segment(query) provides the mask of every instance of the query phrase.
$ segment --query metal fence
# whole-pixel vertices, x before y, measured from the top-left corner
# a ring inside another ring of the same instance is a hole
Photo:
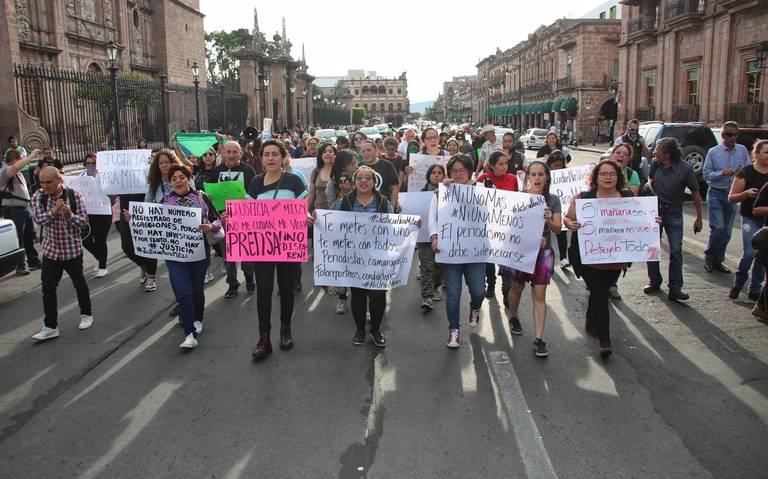
[[[88,152],[97,151],[101,143],[106,142],[115,147],[115,132],[113,118],[111,76],[102,74],[89,74],[33,65],[14,65],[16,102],[25,112],[38,120],[58,158],[67,164],[80,162]],[[169,85],[164,82],[117,76],[118,115],[123,149],[136,148],[142,138],[153,148],[167,146],[171,137],[179,130],[197,130],[195,107],[195,88],[186,86]],[[201,88],[198,95],[201,129],[216,128],[235,133],[245,127],[247,115],[247,95],[220,89]]]

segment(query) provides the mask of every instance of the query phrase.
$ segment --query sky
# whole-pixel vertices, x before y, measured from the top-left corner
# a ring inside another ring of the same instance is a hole
[[[410,103],[434,100],[442,89],[442,83],[456,76],[476,74],[476,64],[483,58],[494,53],[497,47],[504,50],[520,42],[541,25],[549,25],[560,17],[577,18],[602,4],[606,0],[541,0],[534,2],[508,1],[467,2],[425,1],[399,2],[328,2],[293,0],[289,2],[229,0],[200,0],[201,11],[205,14],[204,25],[206,31],[253,28],[253,8],[257,7],[260,30],[270,38],[281,29],[281,18],[286,17],[287,36],[293,45],[292,54],[297,60],[301,55],[301,47],[304,42],[309,74],[316,76],[344,76],[349,68],[373,71],[382,76],[394,77],[407,72]],[[479,5],[474,11],[470,5]]]

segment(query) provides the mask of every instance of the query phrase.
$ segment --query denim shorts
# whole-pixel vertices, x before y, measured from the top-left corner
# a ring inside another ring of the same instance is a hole
[[[554,252],[552,248],[548,247],[539,251],[538,255],[533,273],[525,273],[502,265],[499,269],[499,275],[509,277],[510,281],[520,282],[521,283],[529,282],[533,285],[549,285],[554,269]]]

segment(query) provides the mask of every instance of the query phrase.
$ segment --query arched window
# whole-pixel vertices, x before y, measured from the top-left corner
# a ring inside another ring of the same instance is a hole
[[[369,92],[369,87],[367,86],[363,86],[362,89],[362,94],[368,94]]]
[[[385,105],[384,103],[380,103],[380,109],[381,111],[385,111]]]
[[[401,111],[402,109],[402,103],[397,103],[397,111]]]
[[[376,111],[376,105],[377,104],[373,103],[371,105],[371,111],[374,112]]]
[[[400,95],[402,94],[402,89],[400,88],[397,89],[397,94]]]
[[[384,95],[382,94],[386,94],[386,90],[385,86],[381,85],[378,88],[378,93]]]
[[[367,103],[363,103],[363,108],[366,110],[368,110],[368,105]]]
[[[393,111],[394,109],[394,105],[393,103],[389,103],[388,105],[388,109],[389,111]]]
[[[100,65],[96,62],[92,62],[92,63],[88,65],[86,72],[88,74],[100,74],[102,73],[102,69]]]
[[[393,89],[391,88],[389,88],[388,92],[391,96],[393,93]]]

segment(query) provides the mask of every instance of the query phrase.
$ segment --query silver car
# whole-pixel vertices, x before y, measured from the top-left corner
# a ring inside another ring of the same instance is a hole
[[[549,131],[545,129],[537,128],[532,128],[527,130],[523,134],[520,139],[523,143],[528,149],[540,148],[544,145],[546,136]]]

